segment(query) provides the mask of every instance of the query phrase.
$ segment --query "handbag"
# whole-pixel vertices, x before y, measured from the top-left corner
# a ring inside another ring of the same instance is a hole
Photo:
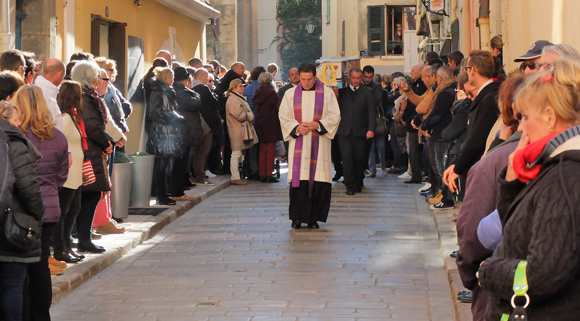
[[[7,216],[4,230],[7,241],[18,250],[25,251],[29,250],[30,248],[38,238],[40,229],[40,224],[34,217],[18,212],[14,212],[8,208],[6,211]]]
[[[399,138],[405,138],[407,133],[407,130],[406,125],[399,122],[396,126],[395,129],[395,136]]]
[[[388,126],[389,126],[388,120],[385,116],[382,110],[382,109],[377,106],[376,105],[377,112],[376,123],[375,134],[377,135],[381,135],[385,134],[388,130]]]
[[[92,184],[96,181],[96,176],[95,178],[94,170],[92,164],[90,160],[84,160],[82,168],[82,172],[83,186],[86,186]]]
[[[246,115],[247,120],[245,121],[241,124],[242,130],[242,137],[243,143],[247,145],[249,144],[253,144],[255,140],[254,133],[251,123],[249,122],[247,114]]]

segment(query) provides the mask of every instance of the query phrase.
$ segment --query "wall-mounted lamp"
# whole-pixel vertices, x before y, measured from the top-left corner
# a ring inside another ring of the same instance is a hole
[[[138,5],[137,6],[137,7],[141,7],[142,5],[142,4],[141,0],[134,0],[134,4]]]

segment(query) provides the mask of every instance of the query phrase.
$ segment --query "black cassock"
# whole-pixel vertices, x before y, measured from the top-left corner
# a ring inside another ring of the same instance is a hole
[[[299,187],[290,187],[290,197],[289,216],[290,220],[298,220],[304,223],[326,222],[330,208],[332,183],[320,182],[315,181],[313,185],[313,191],[311,199],[309,196],[309,182],[301,179]]]

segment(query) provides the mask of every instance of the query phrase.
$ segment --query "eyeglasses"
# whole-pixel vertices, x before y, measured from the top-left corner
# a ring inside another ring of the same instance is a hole
[[[40,72],[38,71],[40,70],[37,69],[33,70],[34,75],[35,74],[38,74]]]
[[[464,66],[463,69],[466,73],[467,72],[473,68],[472,66]]]
[[[110,68],[112,69],[107,69],[108,71],[113,72],[116,70],[114,69]]]
[[[100,80],[104,81],[108,81],[107,82],[111,79],[107,78],[100,78]]]
[[[208,80],[208,82],[215,82],[213,81],[215,80],[212,79]]]
[[[552,63],[544,63],[542,64],[538,63],[534,63],[535,66],[534,67],[539,70],[549,70],[553,67]],[[531,68],[529,69],[533,69],[535,68]]]

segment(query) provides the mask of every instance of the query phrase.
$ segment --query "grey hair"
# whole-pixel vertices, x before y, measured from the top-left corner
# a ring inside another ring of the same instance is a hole
[[[100,77],[100,73],[101,69],[97,63],[93,61],[78,61],[72,69],[71,72],[71,79],[80,83],[83,87],[87,87],[93,89],[95,88],[93,84],[95,79]]]
[[[406,77],[397,77],[394,81],[395,84],[400,85],[401,85],[402,82],[407,80],[404,78]]]
[[[542,53],[543,54],[550,52],[554,52],[560,56],[560,58],[564,58],[576,61],[580,61],[580,54],[575,48],[568,44],[559,44],[557,45],[550,45],[543,48]]]
[[[273,80],[272,74],[268,72],[264,72],[260,74],[258,78],[258,83],[261,85],[271,85]]]

